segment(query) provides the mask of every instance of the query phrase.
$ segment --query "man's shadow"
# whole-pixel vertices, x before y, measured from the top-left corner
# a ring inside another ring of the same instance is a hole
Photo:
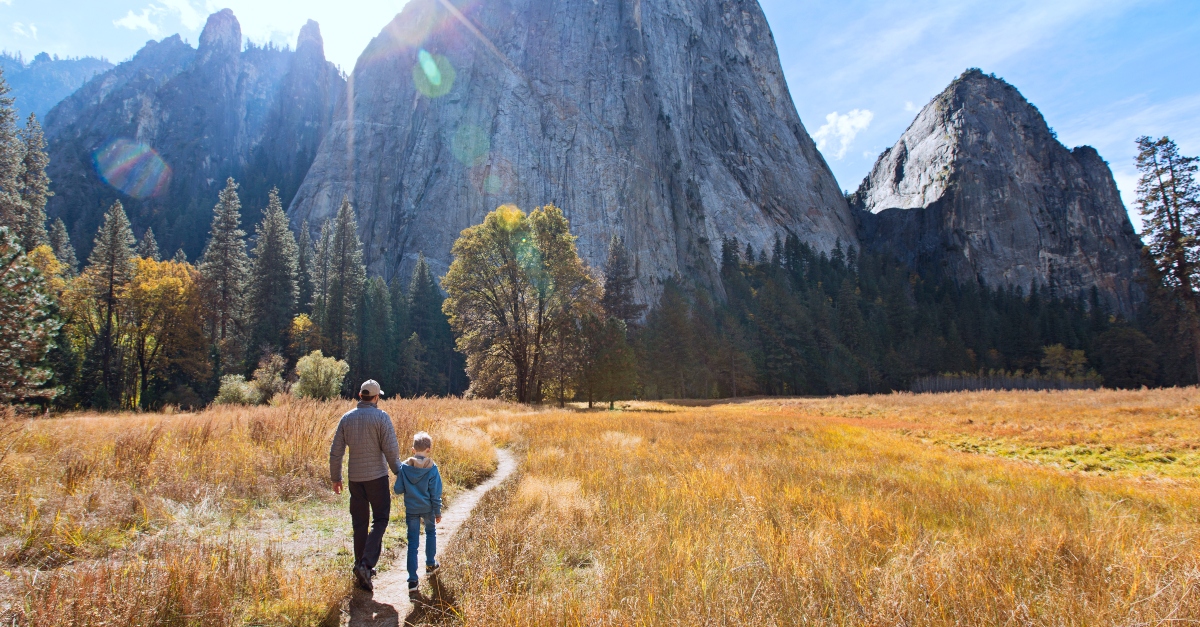
[[[380,603],[374,600],[371,592],[362,590],[355,587],[348,607],[350,616],[349,627],[393,627],[399,625],[399,615],[395,607],[390,604]]]
[[[424,623],[440,623],[449,618],[460,616],[461,612],[458,606],[456,596],[451,588],[441,581],[439,573],[435,572],[429,576],[432,594],[429,598],[420,592],[410,596],[414,608],[405,619],[404,625],[413,626]]]

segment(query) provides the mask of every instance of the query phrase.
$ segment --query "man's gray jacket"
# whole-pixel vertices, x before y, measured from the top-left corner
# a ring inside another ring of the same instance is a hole
[[[389,465],[395,475],[400,473],[399,447],[390,416],[372,404],[359,402],[357,408],[343,415],[335,432],[330,451],[330,478],[334,483],[342,481],[342,461],[348,445],[349,449],[348,475],[351,482],[362,482],[387,477]]]

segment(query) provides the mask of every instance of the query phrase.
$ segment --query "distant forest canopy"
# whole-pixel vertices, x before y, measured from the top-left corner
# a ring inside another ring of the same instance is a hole
[[[51,191],[44,140],[35,115],[20,128],[8,87],[0,79],[0,346],[0,402],[68,408],[198,407],[210,402],[263,403],[282,391],[325,398],[350,394],[361,379],[376,378],[390,395],[497,395],[525,402],[608,402],[632,398],[710,398],[755,395],[827,395],[954,387],[968,381],[1009,381],[1013,387],[1128,387],[1194,384],[1200,367],[1200,302],[1195,283],[1200,274],[1200,192],[1194,182],[1196,159],[1181,156],[1170,139],[1139,138],[1139,209],[1146,218],[1147,302],[1133,321],[1108,312],[1098,292],[1060,299],[1043,288],[992,290],[914,271],[886,256],[837,246],[827,255],[789,235],[767,251],[726,239],[721,253],[721,297],[692,286],[684,276],[667,280],[652,307],[634,301],[635,263],[621,240],[613,237],[602,273],[581,261],[563,211],[548,205],[527,214],[510,205],[498,208],[454,243],[454,262],[439,284],[422,258],[406,280],[367,277],[354,207],[346,200],[313,242],[307,223],[294,232],[276,191],[270,192],[252,237],[246,235],[238,184],[230,178],[216,200],[207,245],[194,265],[180,252],[165,258],[150,228],[136,237],[120,201],[108,208],[82,269],[61,219],[47,227],[44,209]]]

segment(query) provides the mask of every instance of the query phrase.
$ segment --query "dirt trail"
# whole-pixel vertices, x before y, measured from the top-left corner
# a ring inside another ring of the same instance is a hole
[[[344,619],[342,623],[351,627],[391,627],[403,624],[414,610],[408,594],[405,551],[395,551],[395,559],[388,569],[374,579],[374,593],[369,593],[356,588],[349,602],[348,622]],[[442,520],[437,529],[437,538],[439,561],[446,552],[453,549],[456,533],[485,494],[500,484],[516,470],[516,461],[508,450],[496,449],[499,463],[496,471],[488,480],[471,490],[458,495],[450,507],[444,511]],[[420,559],[421,580],[425,583],[424,564],[424,548],[422,547]],[[401,529],[396,531],[394,523],[388,530],[388,536],[394,538],[396,533],[406,533]],[[402,501],[392,506],[403,507]]]

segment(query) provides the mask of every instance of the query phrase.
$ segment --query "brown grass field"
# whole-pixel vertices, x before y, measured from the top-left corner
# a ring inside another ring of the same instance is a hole
[[[475,484],[495,466],[491,443],[512,448],[521,464],[516,476],[488,497],[443,561],[445,577],[459,599],[458,625],[1200,625],[1200,390],[978,393],[805,399],[760,399],[715,403],[628,403],[620,411],[528,409],[496,402],[441,400],[388,401],[401,440],[421,427],[435,434],[435,456],[454,491]],[[193,415],[70,416],[17,423],[0,468],[7,494],[0,511],[0,555],[6,575],[0,584],[0,622],[24,625],[336,625],[349,585],[349,528],[345,498],[330,494],[325,477],[329,433],[349,402],[318,404],[293,401],[266,408],[217,408]],[[385,546],[394,547],[400,535],[393,527]]]

